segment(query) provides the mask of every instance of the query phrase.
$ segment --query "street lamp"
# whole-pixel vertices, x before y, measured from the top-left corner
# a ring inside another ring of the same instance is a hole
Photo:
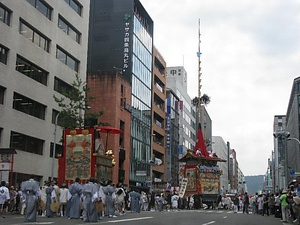
[[[58,118],[61,112],[60,112],[56,115],[55,119],[55,123],[54,136],[54,143],[53,148],[52,163],[51,177],[51,181],[53,180],[54,174],[54,165],[56,150],[56,138],[57,128]]]
[[[300,140],[296,138],[290,137],[286,140],[293,140],[297,141],[300,146]]]
[[[87,105],[86,105],[82,108],[80,108],[78,113],[79,115],[79,126],[80,128],[84,126],[84,121],[85,123],[84,118],[84,116],[82,119],[82,111],[85,112],[87,110],[91,109],[91,107]]]

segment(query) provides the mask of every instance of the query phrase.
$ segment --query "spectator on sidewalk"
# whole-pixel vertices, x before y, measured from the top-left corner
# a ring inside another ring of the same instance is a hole
[[[234,213],[236,213],[240,210],[238,210],[239,206],[238,208],[239,204],[239,198],[237,194],[236,194],[233,199],[234,209]]]
[[[289,214],[288,211],[287,193],[287,191],[285,188],[282,192],[282,195],[280,197],[281,206],[282,218],[282,222],[287,222]]]
[[[243,199],[243,213],[245,213],[249,214],[248,208],[249,210],[249,204],[250,202],[249,197],[247,192],[246,191]]]

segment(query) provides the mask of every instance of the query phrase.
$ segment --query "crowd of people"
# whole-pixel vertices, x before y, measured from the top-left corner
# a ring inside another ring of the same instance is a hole
[[[0,191],[0,214],[4,219],[6,213],[19,213],[25,217],[24,222],[36,222],[37,213],[44,217],[65,217],[69,219],[81,219],[86,222],[95,222],[106,217],[110,218],[123,215],[126,211],[137,212],[155,210],[162,211],[166,206],[166,201],[170,202],[168,208],[177,209],[180,203],[180,199],[177,194],[167,195],[151,193],[151,194],[135,189],[128,190],[120,183],[116,185],[111,181],[101,182],[91,177],[88,182],[81,184],[80,178],[76,178],[74,182],[67,187],[66,183],[58,185],[56,181],[49,181],[40,187],[38,182],[32,177],[29,180],[22,182],[20,189],[9,187],[8,183],[4,181],[1,182]]]
[[[265,216],[274,216],[280,219],[283,223],[287,223],[300,224],[300,185],[299,181],[296,181],[286,189],[284,189],[277,193],[266,193],[251,195],[251,196],[246,193],[238,195],[239,194],[228,194],[223,196],[219,196],[218,201],[218,208],[221,208],[229,210],[234,210],[234,213],[236,213],[242,209],[243,213],[249,213],[249,209],[254,214]]]
[[[183,209],[205,209],[210,207],[202,203],[201,195],[196,194],[188,196],[180,197],[176,191],[161,193],[156,192],[146,193],[137,189],[128,190],[120,183],[116,185],[111,181],[101,182],[91,177],[88,182],[81,184],[80,179],[76,177],[75,182],[67,187],[66,183],[62,183],[59,187],[56,181],[45,182],[44,186],[40,187],[38,182],[31,178],[29,180],[22,182],[20,189],[13,187],[9,187],[7,182],[2,181],[0,187],[0,214],[4,219],[6,213],[10,212],[12,213],[17,212],[24,216],[26,222],[35,222],[37,214],[48,218],[55,217],[65,217],[69,219],[81,219],[86,222],[96,222],[106,217],[110,218],[123,215],[127,211],[133,212],[150,211],[176,210]],[[239,194],[228,194],[218,197],[217,201],[211,204],[211,208],[219,209],[232,210],[236,213],[240,211],[247,214],[251,211],[254,214],[265,216],[273,215],[286,223],[292,222],[300,225],[300,184],[296,182],[288,188],[276,194],[271,193],[248,195],[248,193]]]

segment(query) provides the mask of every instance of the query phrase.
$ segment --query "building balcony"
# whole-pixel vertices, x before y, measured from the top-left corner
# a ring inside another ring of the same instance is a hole
[[[166,99],[165,91],[164,90],[160,90],[157,86],[154,85],[154,92],[158,97],[162,99]]]
[[[166,113],[164,108],[159,105],[154,104],[155,106],[153,108],[154,112],[158,114],[160,117],[165,118],[166,117]]]
[[[157,142],[153,142],[153,148],[154,150],[159,152],[163,154],[165,153],[165,147],[163,143]]]
[[[162,174],[166,173],[165,172],[165,167],[163,163],[162,165],[158,166],[157,165],[152,167],[152,170],[156,172],[158,172]]]
[[[164,128],[160,126],[155,123],[153,123],[153,130],[155,130],[155,131],[163,136],[165,136],[165,129]]]

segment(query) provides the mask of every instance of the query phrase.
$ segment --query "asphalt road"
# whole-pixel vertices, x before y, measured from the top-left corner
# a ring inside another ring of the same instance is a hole
[[[0,218],[0,225],[27,225],[31,224],[42,225],[74,225],[101,224],[148,225],[280,225],[284,224],[278,219],[273,216],[263,216],[255,214],[246,214],[240,213],[234,214],[233,211],[219,210],[183,210],[179,211],[148,212],[134,213],[129,212],[124,215],[113,218],[105,218],[94,223],[86,223],[81,220],[70,220],[66,218],[57,217],[53,218],[47,218],[39,216],[37,218],[37,222],[33,223],[23,222],[23,216],[19,215],[8,215],[4,218]]]

